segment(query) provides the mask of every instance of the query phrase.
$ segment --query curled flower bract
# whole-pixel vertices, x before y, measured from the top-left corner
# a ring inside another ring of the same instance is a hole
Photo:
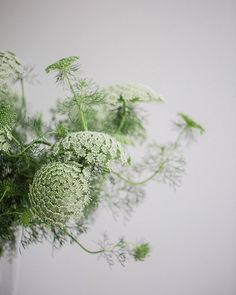
[[[85,206],[89,201],[89,186],[86,173],[83,172],[79,164],[73,162],[67,163],[54,162],[42,166],[36,173],[34,177],[33,182],[30,186],[29,195],[32,207],[33,214],[46,224],[62,227],[65,226],[66,222],[74,218],[81,218],[83,215],[83,210]]]

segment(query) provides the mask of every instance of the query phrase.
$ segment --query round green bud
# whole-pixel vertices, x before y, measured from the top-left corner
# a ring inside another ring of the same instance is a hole
[[[151,249],[151,245],[150,247],[149,243],[144,243],[139,245],[138,245],[133,249],[132,254],[135,260],[138,261],[144,261],[146,257],[150,254]]]
[[[69,130],[67,126],[62,123],[59,123],[56,128],[56,136],[59,138],[64,138],[69,132]]]
[[[25,227],[27,227],[30,223],[32,220],[32,216],[33,218],[31,210],[27,209],[29,210],[24,211],[21,216],[20,219],[20,223]]]
[[[89,201],[90,197],[88,180],[89,174],[87,171],[81,169],[80,165],[74,162],[68,163],[53,162],[42,166],[36,173],[29,190],[29,196],[31,203],[31,209],[33,214],[46,224],[55,226],[64,227],[67,222],[73,219],[80,219],[83,215],[83,210],[85,206]]]
[[[61,139],[54,145],[52,149],[52,153],[53,157],[57,159],[65,162],[70,161],[75,161],[82,164],[84,166],[89,166],[108,167],[112,161],[118,161],[123,164],[128,163],[130,159],[123,149],[119,142],[109,135],[101,132],[86,131],[77,132],[69,133],[66,137]]]

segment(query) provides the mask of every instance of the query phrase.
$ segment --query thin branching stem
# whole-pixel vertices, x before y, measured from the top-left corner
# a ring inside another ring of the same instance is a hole
[[[65,77],[67,81],[71,91],[75,99],[78,106],[80,115],[81,121],[83,128],[85,131],[88,130],[87,125],[87,123],[84,116],[83,110],[83,106],[82,102],[78,97],[71,82],[69,77],[67,76],[69,75],[65,75]]]
[[[20,157],[26,153],[33,145],[38,144],[43,144],[48,146],[52,146],[50,145],[52,144],[47,141],[43,140],[35,140],[33,141],[24,148],[20,153],[16,154],[8,154],[8,156],[13,157]]]
[[[125,123],[127,115],[126,105],[125,98],[124,100],[121,96],[120,98],[122,101],[122,118],[120,122],[119,127],[118,126],[117,132],[121,132]]]
[[[116,248],[120,244],[119,242],[115,244],[108,248],[98,250],[94,251],[88,249],[84,246],[81,244],[82,243],[70,233],[66,230],[64,230],[67,235],[78,245],[79,245],[81,249],[82,249],[86,252],[90,254],[98,254],[106,252],[110,252]]]
[[[145,179],[141,181],[134,181],[130,179],[127,178],[118,172],[113,171],[109,171],[113,174],[117,176],[128,184],[132,186],[136,186],[145,184],[151,180],[156,176],[163,171],[164,166],[168,160],[164,160],[166,161],[163,161],[155,172],[151,175]],[[186,127],[181,130],[181,131],[178,135],[172,147],[171,151],[175,150],[179,144],[179,143],[183,136],[185,131],[186,131]]]
[[[9,190],[8,186],[3,193],[0,199],[0,204],[1,202],[4,198],[6,195],[6,194]]]
[[[145,184],[151,180],[160,173],[161,173],[163,168],[166,161],[163,161],[163,162],[157,170],[151,175],[145,179],[141,181],[136,181],[138,182],[129,179],[125,177],[121,174],[117,172],[113,171],[110,172],[117,176],[121,179],[125,181],[127,183],[132,186],[136,186]]]
[[[13,139],[17,145],[22,146],[22,145],[17,138],[12,135],[14,134],[11,134],[11,139]]]
[[[26,111],[26,107],[25,94],[24,83],[23,78],[20,79],[21,91],[21,110],[25,112]]]

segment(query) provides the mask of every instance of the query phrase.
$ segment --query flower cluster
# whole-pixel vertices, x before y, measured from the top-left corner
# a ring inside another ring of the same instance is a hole
[[[119,161],[123,164],[129,163],[130,159],[123,149],[119,142],[107,134],[99,132],[87,131],[83,131],[79,132],[74,132],[69,134],[64,138],[60,140],[53,146],[52,150],[52,154],[55,159],[65,162],[70,161],[75,161],[84,165],[85,166],[92,166],[105,167],[109,168],[110,162],[115,160]]]
[[[11,129],[15,122],[15,118],[16,116],[15,112],[13,108],[10,104],[7,103],[2,101],[1,103],[0,101],[0,128],[2,129],[4,128]]]
[[[152,89],[146,86],[139,84],[129,84],[121,85],[117,84],[117,85],[107,87],[102,90],[103,95],[105,99],[109,102],[117,102],[120,98],[121,97],[127,101],[134,102],[159,102],[163,101],[163,98],[159,95]]]
[[[89,195],[90,197],[88,180],[89,174],[86,170],[82,170],[79,164],[74,162],[68,163],[53,162],[42,166],[35,174],[33,182],[30,186],[29,195],[32,207],[31,209],[34,215],[38,217],[42,222],[48,225],[52,225],[62,227],[72,218],[81,218],[83,215],[83,210],[85,206],[89,201]]]
[[[54,63],[50,65],[45,69],[46,73],[55,72],[56,72],[56,81],[65,85],[69,86],[70,89],[72,86],[72,81],[76,80],[76,76],[78,75],[79,63],[78,64],[79,56],[68,56],[70,57],[63,58]]]
[[[121,211],[126,219],[145,196],[144,185],[152,180],[168,183],[175,188],[179,184],[185,167],[185,160],[182,153],[188,142],[204,132],[203,126],[181,112],[175,125],[178,134],[174,141],[166,144],[155,144],[145,147],[145,155],[139,164],[127,166],[132,161],[121,144],[138,146],[146,142],[146,116],[142,107],[143,103],[157,103],[163,101],[162,97],[149,87],[137,84],[116,85],[101,89],[87,78],[81,76],[79,56],[71,56],[60,59],[46,68],[46,72],[55,74],[56,83],[61,85],[66,92],[64,99],[58,102],[56,108],[52,109],[51,124],[44,124],[41,114],[29,116],[24,91],[24,84],[29,75],[17,58],[13,53],[0,51],[0,247],[0,256],[7,251],[10,255],[18,248],[16,234],[19,226],[23,227],[21,245],[25,247],[46,240],[50,241],[53,247],[62,247],[66,242],[75,243],[88,253],[102,255],[111,267],[116,260],[123,266],[130,256],[136,261],[143,261],[149,255],[151,248],[148,243],[130,244],[123,237],[113,244],[106,235],[98,244],[99,248],[94,250],[83,246],[79,240],[79,235],[86,232],[94,218],[94,214],[102,203],[117,217]],[[20,93],[16,92],[15,82],[19,83]]]
[[[7,152],[10,148],[10,146],[9,142],[11,139],[11,130],[15,122],[16,116],[16,115],[11,105],[5,102],[0,102],[0,150]]]
[[[21,63],[14,53],[13,55],[13,53],[6,51],[0,51],[0,84],[1,88],[3,88],[10,83],[13,82],[17,81],[23,74],[23,67]]]
[[[73,64],[75,64],[79,59],[79,57],[77,56],[71,56],[69,57],[60,59],[60,60],[50,65],[46,68],[46,73],[57,70],[57,71],[61,71],[65,72],[69,70]]]
[[[11,139],[11,133],[7,131],[3,130],[0,129],[0,151],[8,152],[10,148],[10,146],[9,142]]]

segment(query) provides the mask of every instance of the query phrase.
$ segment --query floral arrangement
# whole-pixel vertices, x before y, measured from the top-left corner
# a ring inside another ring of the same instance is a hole
[[[24,67],[15,54],[8,52],[0,52],[0,254],[15,254],[17,235],[20,230],[20,243],[24,247],[47,240],[56,248],[63,246],[66,242],[75,243],[88,253],[103,256],[111,266],[117,261],[123,265],[130,257],[137,261],[142,261],[150,254],[151,246],[147,243],[130,243],[123,237],[112,243],[106,234],[98,243],[98,250],[87,249],[79,240],[81,235],[85,234],[94,223],[96,210],[104,204],[115,215],[123,214],[128,215],[143,201],[145,194],[145,184],[150,181],[163,182],[175,187],[179,185],[186,164],[182,151],[199,135],[205,131],[202,126],[183,113],[179,113],[174,124],[177,134],[176,139],[166,144],[147,144],[145,120],[141,109],[144,103],[161,103],[164,99],[150,88],[139,84],[114,85],[106,88],[100,88],[90,80],[81,76],[79,57],[75,56],[64,58],[46,67],[46,73],[54,73],[56,81],[65,91],[65,98],[58,101],[56,105],[51,111],[52,116],[49,124],[44,123],[41,114],[30,115],[27,110],[23,84],[30,78],[31,72]],[[129,145],[135,145],[146,144],[147,155],[138,163],[133,163],[132,156],[126,151]],[[20,85],[21,93],[16,93],[16,84]]]

